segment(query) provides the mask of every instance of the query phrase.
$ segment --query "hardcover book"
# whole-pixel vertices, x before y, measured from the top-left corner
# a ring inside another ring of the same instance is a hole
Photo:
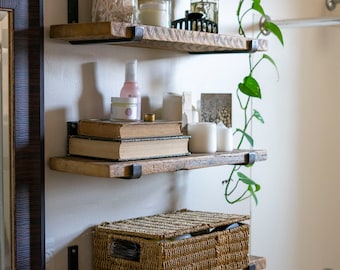
[[[179,136],[153,137],[145,138],[121,139],[105,139],[76,135],[68,137],[68,154],[72,155],[120,161],[144,159],[189,155],[188,147],[188,143],[190,136],[181,135]]]
[[[127,138],[140,138],[153,137],[172,136],[176,136],[183,135],[182,130],[181,132],[182,124],[180,121],[169,121],[157,120],[153,122],[135,121],[118,121],[95,119],[87,119],[83,120],[78,120],[78,133],[79,135],[114,139],[118,138],[122,139]]]

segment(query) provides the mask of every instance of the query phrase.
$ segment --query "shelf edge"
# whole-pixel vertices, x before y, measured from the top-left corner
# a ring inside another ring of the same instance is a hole
[[[131,166],[136,165],[141,166],[142,175],[154,174],[158,173],[173,172],[181,170],[190,170],[218,166],[240,164],[240,165],[248,163],[248,153],[254,153],[256,162],[267,160],[267,152],[264,150],[255,150],[251,151],[247,150],[236,150],[232,152],[219,152],[215,154],[193,154],[189,156],[170,158],[164,158],[145,160],[140,160],[125,162],[115,162],[69,156],[57,157],[51,157],[49,161],[49,167],[53,170],[70,173],[97,177],[112,178],[131,178]]]
[[[250,255],[249,258],[250,264],[251,265],[247,268],[243,270],[255,269],[258,270],[262,270],[266,268],[266,259],[263,257]],[[251,266],[252,266],[255,265],[255,268],[251,268]]]
[[[50,38],[68,41],[73,44],[105,43],[146,48],[154,48],[194,53],[244,53],[258,51],[263,51],[267,50],[267,40],[261,39],[256,40],[234,35],[219,34],[178,29],[143,25],[138,25],[120,22],[98,22],[94,23],[79,23],[55,25],[50,25]],[[135,39],[133,28],[139,29],[143,29],[143,35],[142,40]],[[256,42],[256,48],[253,46]]]

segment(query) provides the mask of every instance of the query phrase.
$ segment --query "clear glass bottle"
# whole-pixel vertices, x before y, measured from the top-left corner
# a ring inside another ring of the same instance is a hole
[[[191,0],[190,7],[190,12],[199,13],[203,14],[205,19],[212,21],[217,24],[218,24],[218,5],[219,1],[217,0]]]
[[[92,21],[94,22],[109,21],[113,21],[131,23],[136,23],[137,0],[92,0]]]
[[[125,81],[122,88],[120,92],[120,97],[128,98],[131,97],[136,97],[137,99],[137,117],[136,121],[141,119],[141,95],[137,80],[137,60],[132,60],[127,63],[125,69]]]

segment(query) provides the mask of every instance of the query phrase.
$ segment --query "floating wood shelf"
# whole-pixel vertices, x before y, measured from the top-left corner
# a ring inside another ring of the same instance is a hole
[[[261,270],[266,268],[266,259],[264,257],[254,256],[250,256],[250,264],[248,268],[244,269],[245,270]]]
[[[50,28],[50,38],[67,41],[73,44],[105,43],[112,44],[150,48],[163,49],[191,53],[243,53],[261,51],[267,50],[267,41],[262,39],[251,39],[238,36],[219,34],[170,28],[141,25],[135,25],[119,22],[98,22],[96,23],[77,23],[58,25],[52,25]]]
[[[98,177],[113,178],[138,178],[142,175],[154,174],[158,173],[171,172],[182,170],[189,170],[208,167],[225,165],[244,164],[254,163],[254,162],[266,160],[267,156],[267,152],[264,150],[255,150],[251,151],[247,150],[235,150],[232,152],[218,152],[214,154],[192,154],[188,156],[143,160],[124,162],[118,162],[98,160],[71,156],[55,157],[50,158],[49,165],[51,169],[64,172]]]

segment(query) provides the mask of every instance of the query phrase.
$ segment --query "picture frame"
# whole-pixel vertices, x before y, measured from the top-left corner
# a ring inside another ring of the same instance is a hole
[[[201,93],[201,113],[200,117],[202,122],[213,122],[217,123],[221,122],[227,127],[232,127],[232,94],[228,93]]]

